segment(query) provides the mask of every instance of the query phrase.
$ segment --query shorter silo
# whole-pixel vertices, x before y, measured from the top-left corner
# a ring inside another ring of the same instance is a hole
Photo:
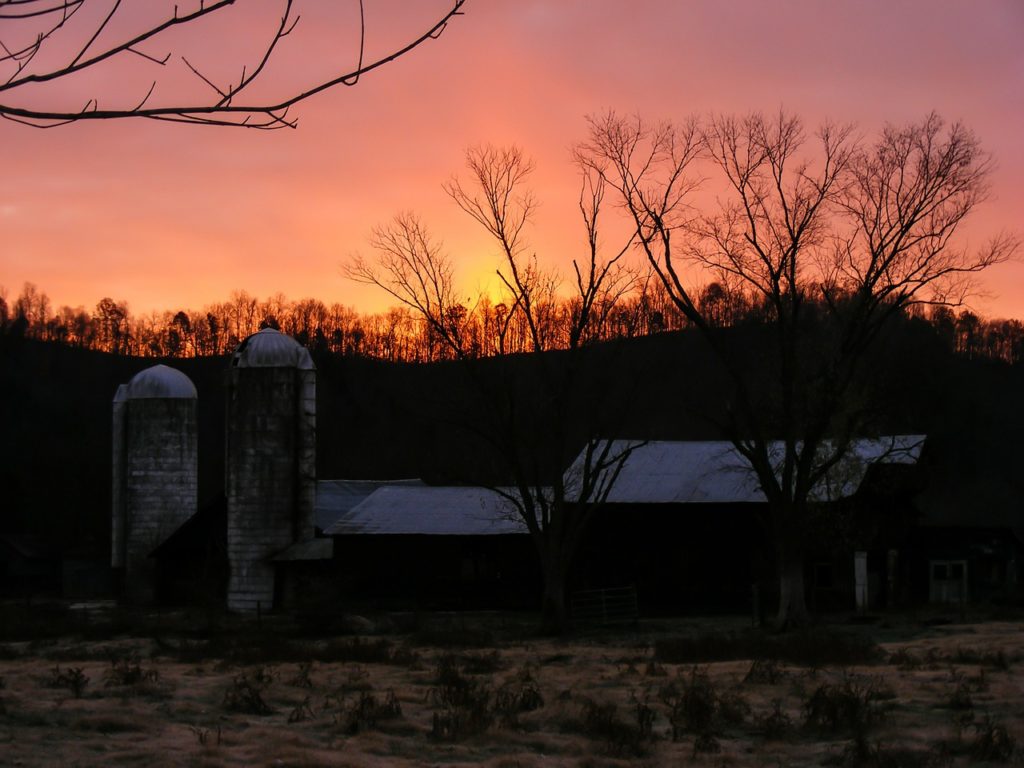
[[[140,372],[117,390],[113,405],[112,564],[122,575],[122,598],[127,602],[141,604],[153,602],[156,596],[155,563],[150,557],[151,552],[197,511],[197,392],[191,380],[183,373],[164,365],[156,365]]]

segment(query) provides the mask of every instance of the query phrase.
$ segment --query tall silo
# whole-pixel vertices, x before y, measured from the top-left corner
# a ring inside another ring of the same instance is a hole
[[[228,606],[231,610],[251,612],[273,608],[275,600],[274,567],[269,558],[295,543],[314,537],[315,472],[315,427],[316,415],[315,368],[308,350],[290,337],[267,327],[243,341],[233,354],[227,387],[226,483],[229,569]]]
[[[164,365],[157,365],[141,371],[126,384],[119,386],[113,404],[112,566],[123,573],[123,599],[132,603],[152,603],[155,597],[155,563],[148,555],[197,511],[197,392],[191,380],[179,371]]]

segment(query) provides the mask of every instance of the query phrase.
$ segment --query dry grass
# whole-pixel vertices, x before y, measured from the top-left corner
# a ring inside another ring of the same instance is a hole
[[[451,628],[359,639],[233,638],[202,642],[177,638],[49,638],[46,644],[6,643],[0,650],[0,761],[3,765],[188,766],[422,765],[473,766],[781,765],[948,766],[1021,764],[1024,727],[1024,623],[1006,622],[888,629],[875,648],[868,628],[855,628],[860,637],[842,646],[843,663],[828,663],[805,636],[788,645],[784,636],[753,639],[729,621],[680,621],[559,640],[537,639],[521,629],[493,626],[492,622],[463,619],[471,641],[462,643]],[[77,689],[59,678],[74,669],[91,682]],[[728,650],[708,637],[733,637]],[[772,648],[771,659],[744,653]]]

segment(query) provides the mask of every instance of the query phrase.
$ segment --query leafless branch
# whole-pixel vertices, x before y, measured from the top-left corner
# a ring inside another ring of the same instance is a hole
[[[207,98],[197,94],[159,102],[160,84],[159,79],[142,99],[138,93],[133,105],[99,108],[100,94],[89,99],[90,109],[69,109],[61,105],[61,96],[47,84],[67,80],[84,71],[109,71],[110,67],[132,66],[126,62],[135,56],[166,69],[174,50],[160,57],[146,52],[144,45],[164,41],[173,48],[169,33],[176,28],[199,29],[204,19],[236,7],[235,13],[243,12],[235,0],[204,0],[183,11],[176,7],[151,21],[142,31],[124,32],[129,26],[119,23],[123,10],[120,0],[115,0],[102,18],[90,20],[76,14],[85,6],[84,0],[10,0],[0,6],[0,117],[36,127],[53,127],[83,120],[141,118],[204,125],[273,129],[296,126],[296,121],[287,117],[289,108],[337,85],[355,85],[362,76],[377,69],[441,34],[451,19],[462,14],[466,0],[450,0],[447,9],[422,32],[394,50],[371,60],[366,59],[367,24],[364,0],[359,0],[359,49],[355,67],[327,76],[311,84],[296,84],[290,92],[239,104],[239,93],[248,92],[252,84],[265,78],[279,44],[294,31],[300,17],[294,11],[295,0],[284,0],[280,20],[269,33],[255,60],[242,66],[240,79],[226,86],[215,85],[213,77],[180,55],[176,57],[215,95]],[[104,104],[116,103],[127,94],[102,94]],[[84,39],[67,54],[61,49],[68,39]]]
[[[375,285],[416,312],[457,358],[467,355],[461,327],[465,309],[456,299],[452,261],[434,241],[418,217],[412,213],[401,213],[388,223],[374,228],[370,244],[376,253],[375,263],[368,261],[356,253],[342,268],[345,276],[358,282]]]

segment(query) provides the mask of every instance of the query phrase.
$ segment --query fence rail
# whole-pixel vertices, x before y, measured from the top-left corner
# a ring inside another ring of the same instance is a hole
[[[635,586],[577,591],[571,597],[570,605],[572,621],[576,624],[602,625],[636,623],[638,619],[638,605]]]

